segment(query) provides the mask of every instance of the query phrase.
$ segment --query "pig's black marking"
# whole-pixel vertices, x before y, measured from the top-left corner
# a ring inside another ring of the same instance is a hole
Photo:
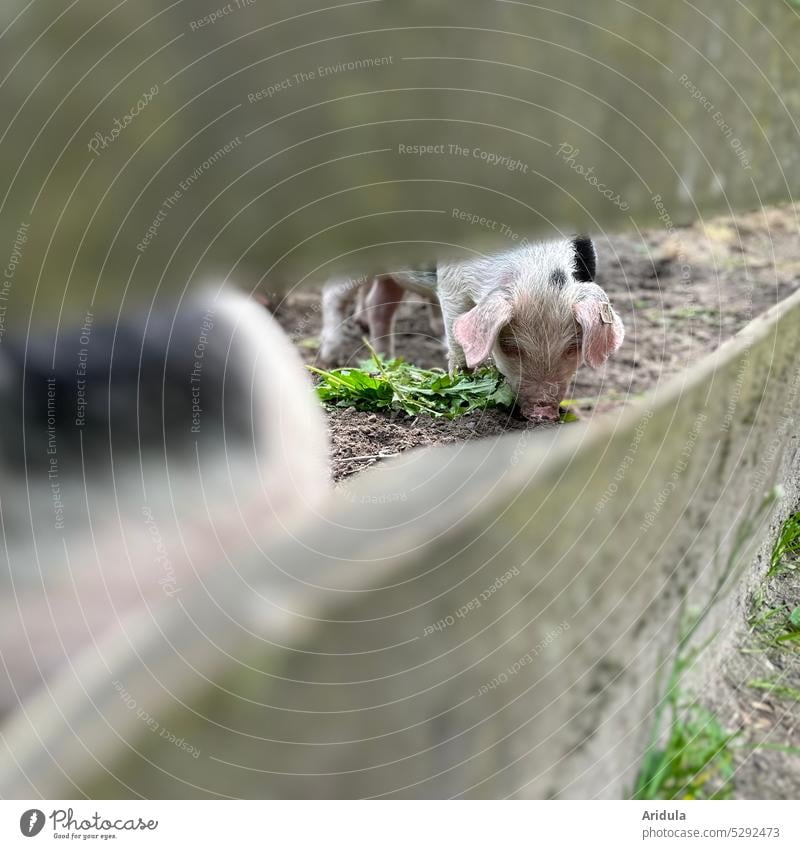
[[[593,242],[589,237],[578,236],[573,239],[573,244],[576,252],[575,277],[579,282],[593,282],[596,272],[596,254]]]
[[[556,269],[551,276],[551,283],[554,287],[558,289],[562,289],[566,285],[567,279],[565,272],[561,269]]]

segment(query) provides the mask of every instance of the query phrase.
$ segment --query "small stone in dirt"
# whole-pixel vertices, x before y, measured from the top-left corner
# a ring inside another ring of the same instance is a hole
[[[377,416],[374,412],[368,416],[367,421],[370,422],[376,422],[377,420]]]

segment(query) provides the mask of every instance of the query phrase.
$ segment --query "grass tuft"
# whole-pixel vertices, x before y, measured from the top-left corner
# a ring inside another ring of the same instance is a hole
[[[787,519],[782,526],[771,555],[770,568],[766,576],[766,580],[788,571],[794,571],[797,567],[796,561],[787,558],[796,558],[800,553],[800,512],[796,512]]]
[[[672,721],[663,747],[649,751],[642,764],[633,795],[634,800],[714,800],[731,798],[733,791],[733,779],[735,768],[734,751],[731,745],[738,735],[724,730],[714,715],[696,703],[680,708],[675,703]]]
[[[748,687],[767,692],[781,698],[796,701],[800,703],[800,690],[793,687],[781,684],[780,682],[766,679],[755,679],[748,682]]]
[[[796,606],[796,601],[789,602],[785,598],[787,576],[796,571],[800,549],[800,512],[794,512],[781,526],[770,557],[770,564],[766,575],[750,600],[748,621],[754,640],[754,647],[741,649],[746,654],[768,653],[771,668],[786,666],[783,672],[769,678],[759,678],[748,681],[747,686],[784,701],[800,703],[800,689],[792,685],[796,681],[787,677],[796,666],[793,662],[787,663],[788,653],[795,654],[800,650],[800,606]],[[783,751],[799,754],[800,750],[784,746]],[[790,578],[788,584],[792,585],[797,578]]]
[[[768,601],[769,596],[775,596],[769,589],[775,585],[774,580],[797,570],[798,558],[800,554],[800,512],[795,512],[782,525],[770,556],[770,566],[761,584],[751,598],[749,610],[748,623],[755,638],[756,649],[746,649],[747,653],[762,652],[768,650],[787,650],[795,652],[800,651],[800,607],[789,604]]]

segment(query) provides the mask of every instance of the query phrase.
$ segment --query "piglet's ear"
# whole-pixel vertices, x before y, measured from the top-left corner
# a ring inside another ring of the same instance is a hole
[[[598,294],[592,294],[574,303],[573,312],[582,329],[583,335],[582,353],[584,361],[594,368],[600,368],[606,361],[622,344],[624,337],[624,325],[598,286]]]
[[[512,308],[509,299],[503,295],[495,293],[486,297],[478,304],[455,321],[453,331],[456,340],[463,350],[468,368],[475,368],[488,358],[501,328],[511,320]]]

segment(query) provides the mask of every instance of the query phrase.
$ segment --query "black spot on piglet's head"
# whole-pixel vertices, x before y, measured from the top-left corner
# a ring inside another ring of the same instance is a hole
[[[594,281],[596,270],[596,253],[594,245],[590,238],[583,236],[576,236],[573,240],[573,245],[576,253],[574,275],[576,280],[580,282],[590,282]]]
[[[562,289],[566,285],[567,277],[564,271],[559,268],[552,272],[550,280],[551,284],[557,289]]]

